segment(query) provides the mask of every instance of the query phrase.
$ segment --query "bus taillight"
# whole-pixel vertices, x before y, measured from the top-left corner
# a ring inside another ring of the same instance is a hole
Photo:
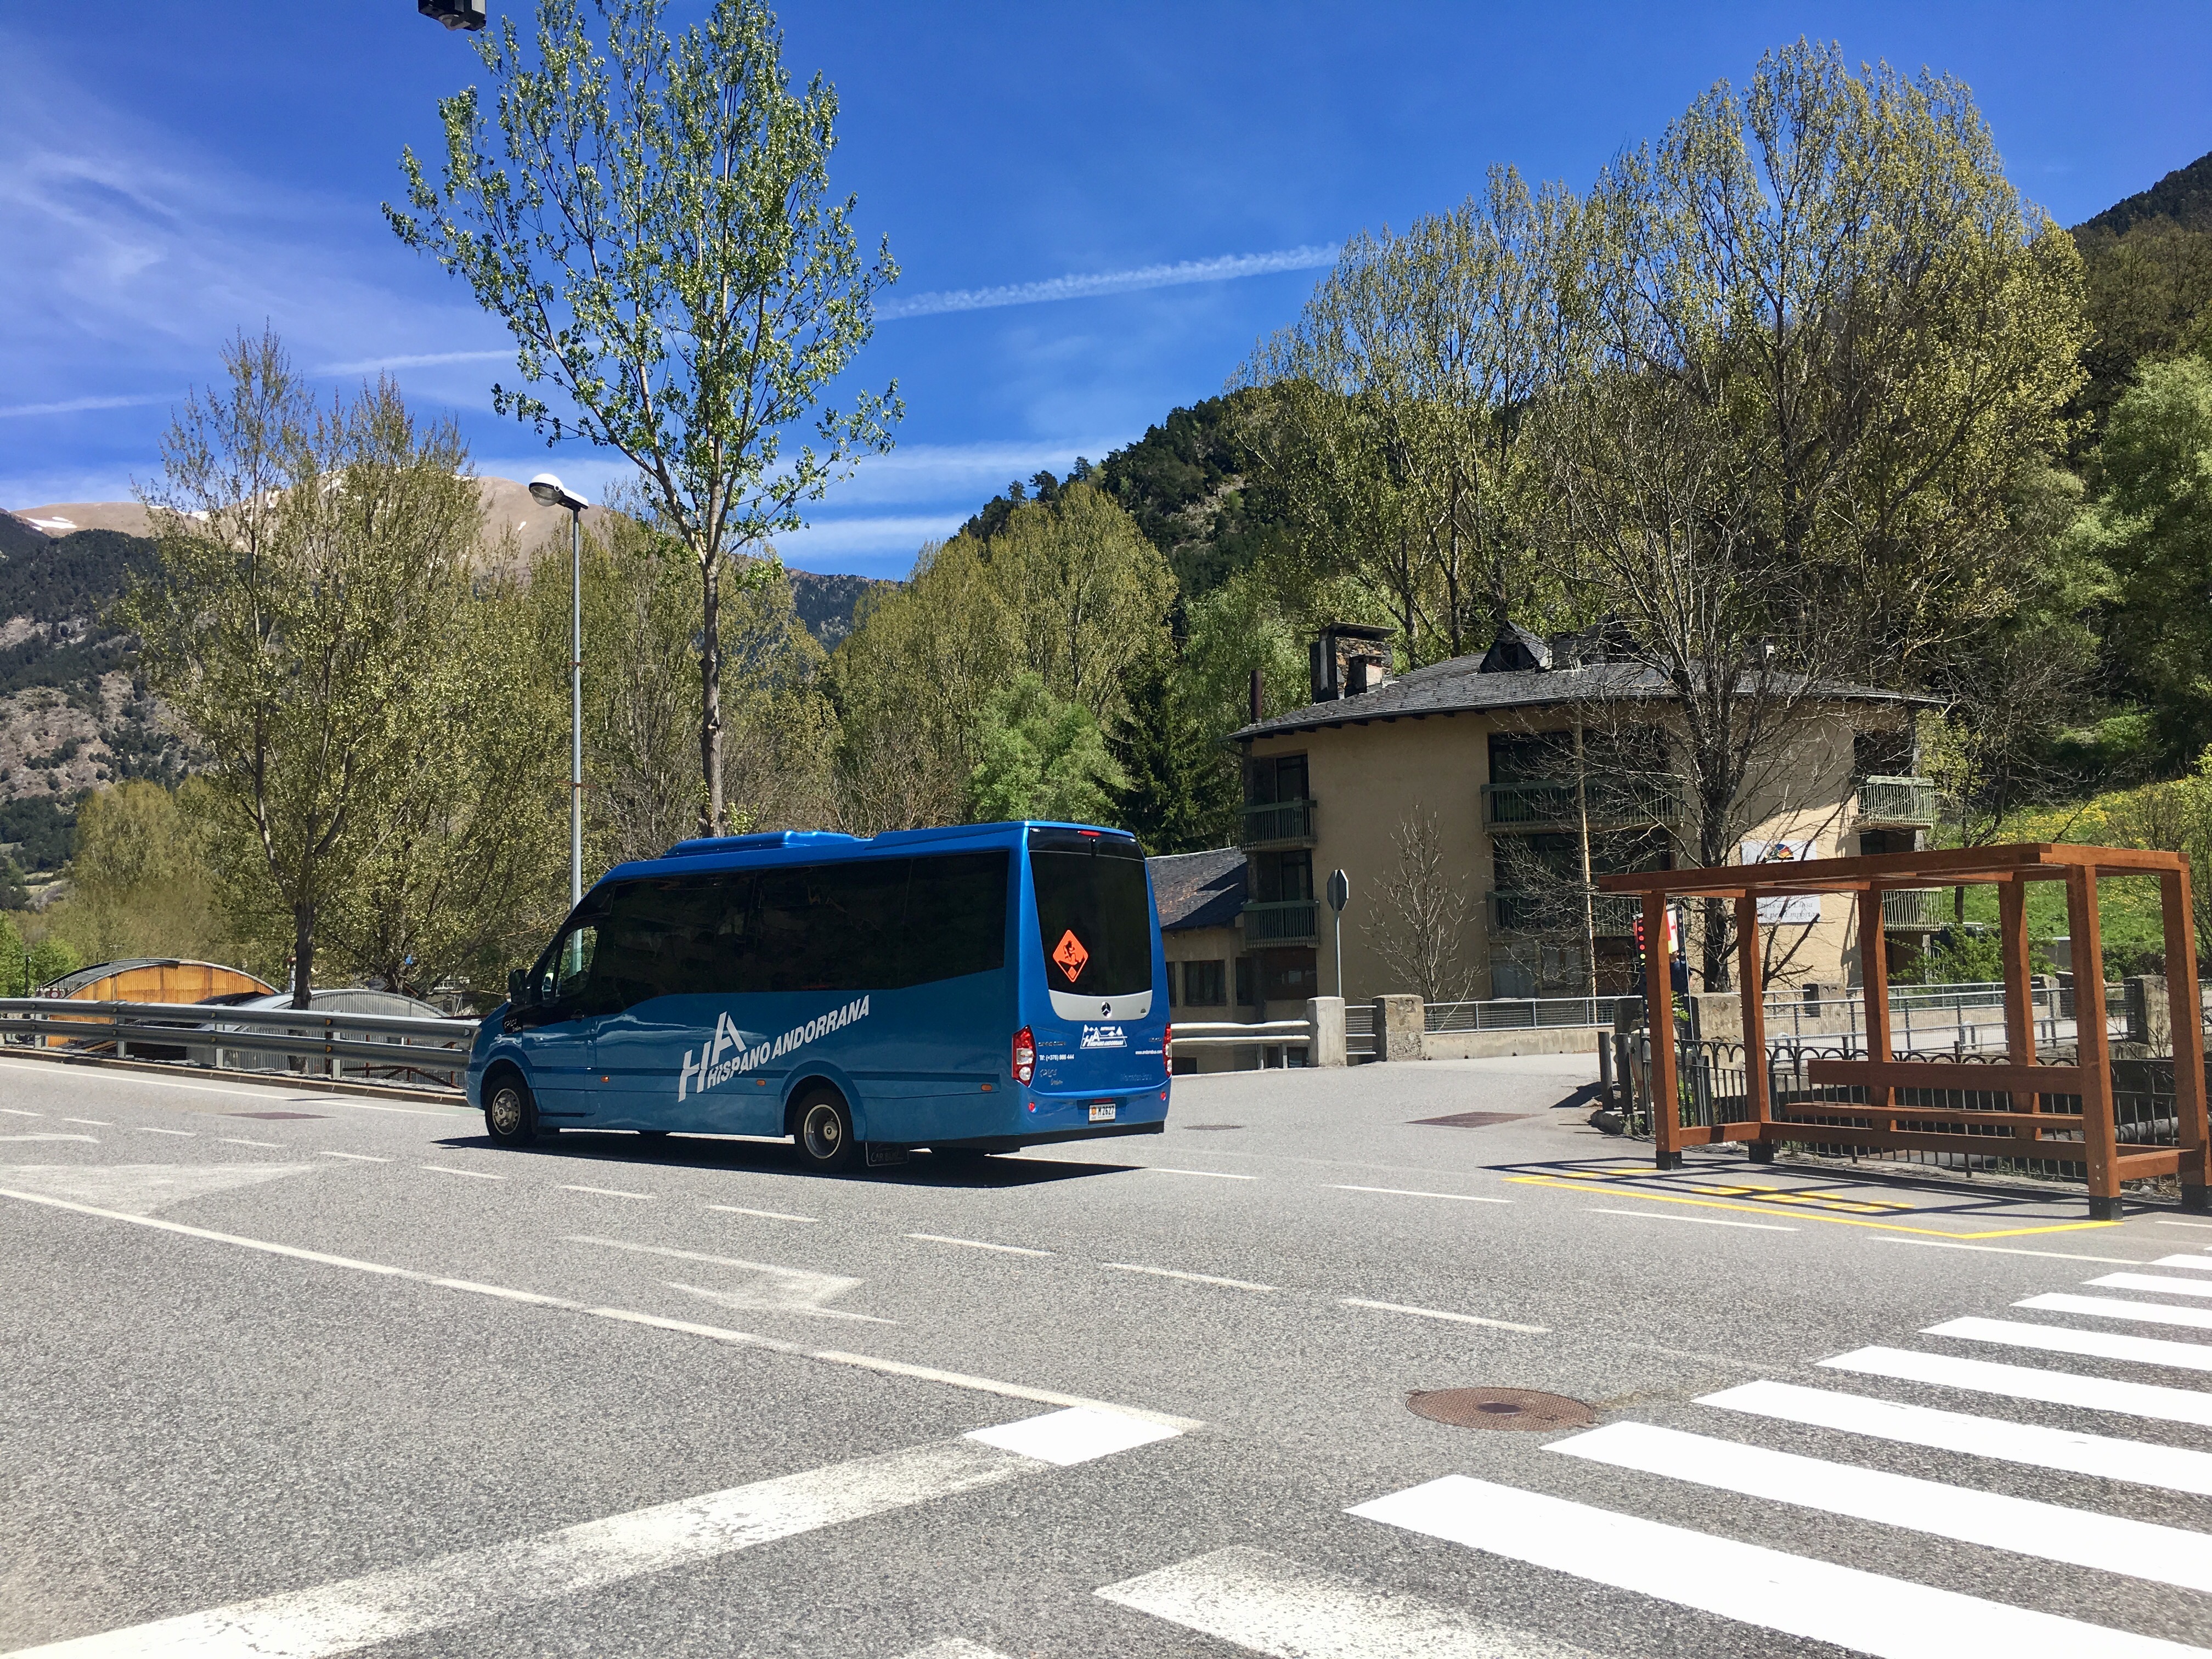
[[[1033,1033],[1030,1028],[1024,1027],[1013,1036],[1012,1048],[1012,1069],[1017,1081],[1025,1086],[1031,1083],[1035,1071],[1036,1052]]]
[[[1164,1074],[1172,1077],[1172,1066],[1171,1048],[1173,1037],[1173,1029],[1171,1023],[1164,1029],[1163,1047]]]

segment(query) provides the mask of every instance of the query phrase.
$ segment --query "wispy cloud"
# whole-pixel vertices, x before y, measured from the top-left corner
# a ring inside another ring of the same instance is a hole
[[[513,348],[502,349],[459,350],[377,356],[320,365],[313,372],[325,376],[372,373],[377,371],[500,360],[514,357]]]
[[[54,402],[0,406],[0,418],[54,416],[105,410],[146,406],[174,401],[179,393],[161,393],[115,396],[88,396]]]
[[[987,288],[928,292],[888,298],[876,305],[875,316],[882,320],[1079,299],[1170,286],[1218,282],[1272,273],[1318,268],[1334,264],[1339,252],[1335,245],[1310,245],[1269,252],[1226,256]]]

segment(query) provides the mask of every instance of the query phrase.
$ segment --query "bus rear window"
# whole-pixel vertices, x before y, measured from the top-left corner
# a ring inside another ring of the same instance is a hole
[[[1152,915],[1145,864],[1134,842],[1098,836],[1096,845],[1076,848],[1038,845],[1045,832],[1032,832],[1030,861],[1048,987],[1056,992],[1111,998],[1152,989]],[[1052,840],[1066,842],[1074,838],[1060,831]]]

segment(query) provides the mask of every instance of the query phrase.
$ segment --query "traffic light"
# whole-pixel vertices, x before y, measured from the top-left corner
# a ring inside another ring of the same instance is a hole
[[[440,21],[447,29],[483,30],[487,25],[486,0],[416,0],[418,13]]]

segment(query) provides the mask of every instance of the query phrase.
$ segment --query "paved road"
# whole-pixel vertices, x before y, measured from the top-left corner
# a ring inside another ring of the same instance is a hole
[[[769,1143],[572,1134],[527,1153],[492,1149],[475,1118],[439,1108],[6,1059],[0,1077],[0,1652],[437,1655],[1237,1656],[1899,1655],[2157,1656],[2212,1645],[2212,1224],[2164,1208],[2086,1226],[2081,1205],[1972,1185],[1900,1184],[1717,1154],[1664,1177],[1587,1127],[1578,1057],[1180,1079],[1167,1135],[820,1180]],[[1538,1431],[1447,1426],[1408,1410],[1409,1393],[1464,1387],[1535,1389],[1589,1404],[1596,1426]]]

